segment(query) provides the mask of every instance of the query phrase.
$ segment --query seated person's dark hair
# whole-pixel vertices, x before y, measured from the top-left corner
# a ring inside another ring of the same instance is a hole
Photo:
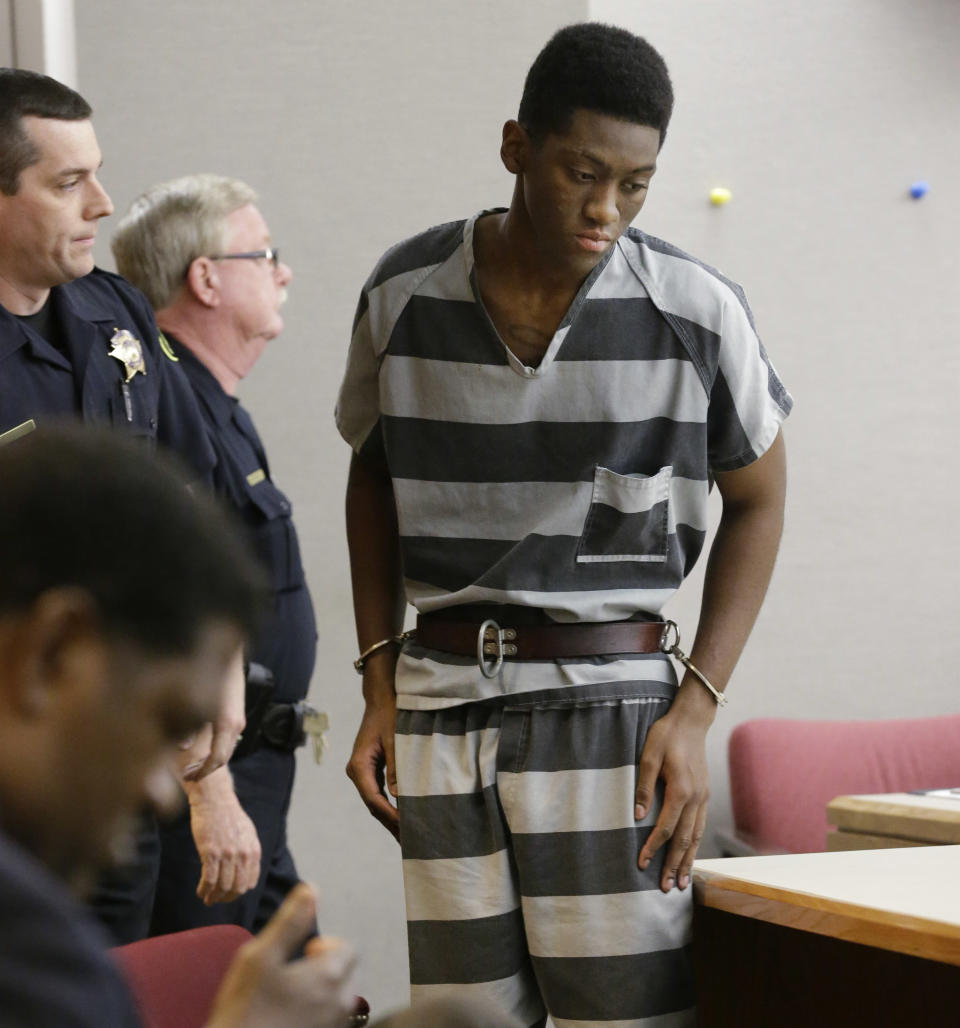
[[[250,635],[255,631],[265,590],[263,578],[238,530],[211,498],[186,489],[186,474],[168,458],[150,452],[141,442],[115,431],[65,425],[41,429],[0,449],[0,615],[26,610],[46,590],[67,586],[83,588],[96,602],[105,634],[160,655],[187,655],[194,647],[199,631],[211,621],[224,620]]]
[[[582,108],[659,130],[662,145],[672,112],[673,92],[666,64],[658,52],[642,38],[620,28],[599,23],[582,23],[565,27],[557,32],[541,51],[528,72],[517,119],[535,142],[541,142],[549,133],[562,134],[568,130],[575,109]]]
[[[85,120],[91,116],[92,108],[78,93],[49,76],[21,69],[0,68],[0,191],[13,196],[18,190],[20,173],[39,159],[39,153],[26,134],[21,123],[23,117],[30,116],[63,120]]]

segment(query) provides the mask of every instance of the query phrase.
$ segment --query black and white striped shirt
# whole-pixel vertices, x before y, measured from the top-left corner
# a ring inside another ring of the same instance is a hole
[[[508,604],[541,609],[557,621],[602,621],[657,615],[695,563],[704,544],[711,473],[746,467],[769,448],[793,403],[766,357],[741,288],[670,245],[629,228],[585,281],[537,368],[525,367],[501,341],[479,298],[473,266],[473,219],[436,227],[387,251],[363,289],[337,412],[337,427],[356,452],[370,446],[383,452],[393,480],[408,601],[423,613],[462,604]],[[400,706],[441,706],[483,696],[545,687],[532,664],[514,664],[500,684],[442,663],[434,674],[421,663],[408,692],[397,675]]]

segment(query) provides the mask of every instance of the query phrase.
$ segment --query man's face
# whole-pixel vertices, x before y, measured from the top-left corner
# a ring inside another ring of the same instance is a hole
[[[519,156],[523,203],[537,249],[545,263],[559,271],[585,278],[635,218],[644,204],[660,146],[659,130],[583,109],[576,109],[567,133],[550,135],[534,144],[518,125],[514,131],[523,136]]]
[[[168,814],[181,802],[174,771],[179,743],[215,717],[228,663],[241,640],[235,629],[217,622],[202,629],[189,656],[155,656],[130,644],[110,645],[103,660],[92,657],[86,671],[77,663],[77,675],[90,674],[87,689],[78,689],[59,713],[60,730],[52,754],[50,780],[41,813],[48,832],[45,859],[68,877],[111,863],[126,854],[138,812],[145,807]]]
[[[233,373],[242,379],[249,372],[267,344],[283,330],[283,321],[280,310],[286,299],[286,287],[292,278],[292,270],[281,261],[276,267],[266,258],[221,260],[216,263],[220,284],[220,313],[225,322],[224,342],[228,351],[221,354]],[[258,208],[251,204],[232,212],[226,219],[226,254],[257,252],[271,247],[271,236],[267,225]]]
[[[6,285],[26,295],[34,295],[87,274],[94,267],[93,248],[99,219],[113,212],[113,204],[96,177],[102,158],[90,120],[70,121],[29,116],[22,119],[23,129],[40,152],[40,160],[21,171],[18,191],[10,197],[0,192],[0,276]]]

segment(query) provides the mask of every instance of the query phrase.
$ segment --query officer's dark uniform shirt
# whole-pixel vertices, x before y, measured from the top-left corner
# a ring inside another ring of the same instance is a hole
[[[180,360],[178,365],[192,389],[216,459],[212,475],[213,488],[239,518],[270,576],[272,600],[262,631],[246,656],[272,670],[275,686],[271,701],[287,705],[306,696],[315,661],[316,631],[312,601],[307,587],[289,501],[273,482],[263,446],[250,417],[237,400],[226,394],[211,372],[187,347],[168,335],[163,340]],[[233,923],[258,932],[300,879],[287,845],[286,824],[295,773],[295,754],[291,749],[276,748],[259,740],[252,751],[232,758],[231,769],[237,799],[255,826],[263,850],[258,885],[234,901],[206,906],[195,895],[202,868],[187,812],[160,827],[162,853],[150,934],[164,934],[206,924]]]
[[[250,659],[272,670],[276,682],[275,702],[292,702],[306,697],[314,666],[316,645],[314,609],[305,578],[289,500],[273,483],[263,446],[251,418],[239,401],[225,392],[210,371],[187,347],[168,334],[166,339],[179,359],[180,365],[195,393],[217,460],[213,473],[214,489],[235,509],[248,531],[253,545],[270,574],[273,601],[262,632],[249,654]]]
[[[0,444],[7,433],[67,417],[80,417],[84,422],[114,425],[144,438],[150,446],[157,442],[176,451],[200,481],[209,482],[215,459],[194,397],[176,362],[162,351],[152,312],[144,296],[121,277],[96,268],[87,276],[53,288],[48,302],[56,327],[55,347],[31,326],[31,319],[17,318],[0,305]],[[139,342],[146,373],[136,373],[127,384],[125,364],[109,354],[115,347],[114,338],[126,330]]]
[[[48,422],[67,419],[112,426],[142,438],[148,453],[158,444],[176,451],[194,480],[210,486],[216,459],[193,393],[173,355],[163,352],[153,314],[145,297],[121,277],[95,268],[89,275],[51,289],[46,310],[38,317],[18,318],[0,305],[0,446]],[[129,867],[103,877],[91,899],[91,905],[118,943],[143,938],[148,931],[160,858],[159,842],[153,817],[145,817],[137,836],[137,859]],[[127,381],[127,367],[110,354],[125,331],[138,342],[145,370]]]

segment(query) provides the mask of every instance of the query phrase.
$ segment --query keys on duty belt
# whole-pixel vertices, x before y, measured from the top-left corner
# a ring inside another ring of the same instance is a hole
[[[326,733],[329,729],[329,719],[326,713],[318,711],[306,700],[291,702],[273,702],[275,683],[273,673],[269,668],[255,662],[249,662],[245,667],[246,689],[245,706],[246,728],[234,752],[234,759],[241,759],[265,745],[285,752],[292,752],[306,743],[308,736],[312,742],[315,761],[320,764],[326,745]]]
[[[320,764],[326,745],[326,733],[329,729],[329,719],[326,713],[318,711],[308,702],[304,700],[294,703],[281,703],[269,705],[259,725],[259,732],[266,744],[278,749],[291,752],[305,744],[308,736],[312,742],[315,761]]]

